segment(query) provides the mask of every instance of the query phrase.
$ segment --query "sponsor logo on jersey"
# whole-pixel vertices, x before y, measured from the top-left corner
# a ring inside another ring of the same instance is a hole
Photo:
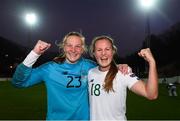
[[[135,78],[138,80],[140,80],[140,78],[138,78],[133,72],[130,76],[130,77]]]
[[[131,77],[135,77],[136,76],[133,72],[130,76]]]

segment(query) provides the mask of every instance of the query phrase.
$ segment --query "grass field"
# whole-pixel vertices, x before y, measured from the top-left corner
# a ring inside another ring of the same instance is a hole
[[[23,119],[30,120],[41,120],[45,119],[46,115],[46,93],[44,85],[42,84],[28,88],[24,89],[18,89],[13,87],[10,83],[11,82],[5,81],[7,82],[0,82],[0,120],[19,120]],[[127,102],[127,118],[131,120],[176,120],[180,119],[180,85],[177,86],[177,90],[179,95],[178,97],[169,97],[168,95],[168,91],[165,84],[160,84],[159,87],[159,95],[158,99],[154,101],[150,101],[142,97],[136,95],[130,92],[128,93]]]

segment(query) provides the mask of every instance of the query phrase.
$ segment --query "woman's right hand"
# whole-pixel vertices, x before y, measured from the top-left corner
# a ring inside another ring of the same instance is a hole
[[[40,40],[39,39],[35,46],[33,50],[33,51],[39,55],[43,54],[46,50],[50,48],[51,44]]]

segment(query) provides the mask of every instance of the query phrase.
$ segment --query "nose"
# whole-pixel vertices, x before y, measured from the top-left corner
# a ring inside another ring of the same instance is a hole
[[[73,54],[76,50],[76,47],[72,46],[71,48],[71,52],[73,52]]]
[[[75,51],[74,47],[72,47],[70,48],[71,52],[74,52]]]
[[[102,55],[105,55],[106,53],[106,51],[104,50],[102,50]]]

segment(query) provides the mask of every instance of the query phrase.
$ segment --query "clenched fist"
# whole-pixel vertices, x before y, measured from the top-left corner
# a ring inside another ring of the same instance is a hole
[[[142,49],[138,54],[139,56],[143,58],[148,62],[150,63],[151,62],[155,62],[154,58],[149,48],[145,48],[147,49]]]
[[[49,47],[50,49],[51,44],[40,40],[39,39],[35,46],[33,50],[33,51],[39,55],[43,54]]]

